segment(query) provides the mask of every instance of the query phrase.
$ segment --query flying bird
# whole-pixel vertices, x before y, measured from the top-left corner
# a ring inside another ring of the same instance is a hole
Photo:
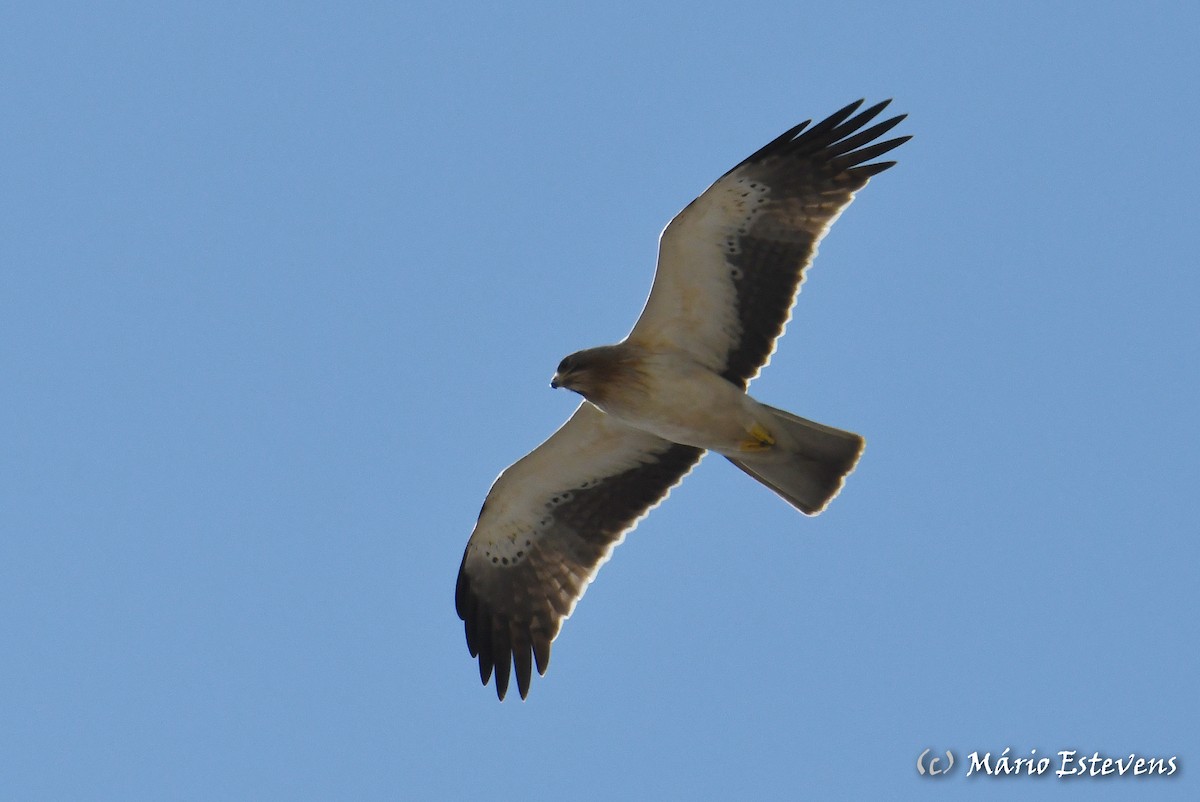
[[[527,697],[534,664],[541,675],[547,670],[551,643],[598,571],[630,529],[687,474],[707,450],[720,454],[806,515],[817,515],[836,496],[862,453],[865,441],[857,434],[810,421],[752,399],[745,389],[773,354],[819,240],[871,177],[895,165],[894,161],[870,162],[911,138],[878,139],[905,118],[903,114],[866,127],[891,101],[885,101],[859,112],[861,99],[810,128],[808,121],[790,129],[730,170],[681,211],[661,234],[657,271],[643,311],[624,341],[571,354],[559,363],[550,387],[571,389],[584,399],[576,411],[549,439],[500,474],[486,497],[459,569],[455,600],[471,656],[476,657],[485,686],[494,672],[497,695],[504,700],[513,668],[521,698]]]

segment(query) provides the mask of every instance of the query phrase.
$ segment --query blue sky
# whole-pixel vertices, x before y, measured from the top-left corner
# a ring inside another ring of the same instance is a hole
[[[25,4],[0,18],[0,646],[0,790],[12,799],[813,798],[1195,798],[1200,749],[1197,630],[1200,362],[1197,104],[1199,10],[1194,3],[755,3],[509,4],[502,10],[446,4]],[[547,381],[563,354],[624,336],[648,292],[660,228],[714,178],[784,129],[862,96],[908,113],[898,166],[871,183],[825,239],[786,336],[753,393],[766,402],[867,436],[865,458],[827,514],[807,520],[721,459],[709,457],[620,547],[556,641],[553,664],[524,703],[481,687],[453,607],[454,574],[481,502],[497,473],[553,431],[576,404]],[[966,755],[1005,749],[1178,757],[1183,767],[1172,779],[965,778]],[[914,762],[927,746],[958,756],[952,777],[922,779]]]

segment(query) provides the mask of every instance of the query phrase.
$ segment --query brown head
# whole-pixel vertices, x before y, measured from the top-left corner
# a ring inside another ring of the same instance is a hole
[[[551,387],[569,389],[596,403],[602,403],[606,395],[614,388],[622,389],[628,386],[629,382],[637,379],[636,367],[637,357],[633,350],[626,346],[616,345],[586,349],[569,355],[561,361],[551,382]]]

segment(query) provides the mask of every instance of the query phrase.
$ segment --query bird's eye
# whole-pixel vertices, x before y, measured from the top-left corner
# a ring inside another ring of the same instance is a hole
[[[562,360],[558,365],[557,372],[562,373],[567,372],[570,368],[572,360],[568,357]]]

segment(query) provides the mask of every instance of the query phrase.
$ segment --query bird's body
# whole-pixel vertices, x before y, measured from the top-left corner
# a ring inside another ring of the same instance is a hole
[[[611,357],[621,374],[616,381],[606,381],[604,390],[593,392],[585,382],[580,393],[599,409],[624,423],[672,442],[724,453],[739,451],[752,430],[766,422],[769,414],[746,393],[697,362],[686,353],[651,349],[631,344],[603,347],[621,353]],[[567,383],[556,381],[559,386],[576,389]]]
[[[862,437],[801,418],[752,399],[745,389],[773,352],[819,239],[867,180],[895,162],[865,163],[906,141],[907,137],[869,144],[904,118],[896,117],[862,130],[887,104],[881,103],[855,115],[861,100],[806,131],[807,122],[791,129],[728,172],[680,213],[663,232],[654,284],[638,322],[622,342],[576,352],[563,359],[550,385],[577,391],[585,400],[570,420],[543,444],[501,473],[490,491],[462,559],[456,592],[456,607],[485,684],[495,670],[497,694],[503,699],[514,666],[522,699],[527,694],[533,665],[544,674],[552,641],[599,568],[626,534],[708,450],[719,453],[805,514],[818,514],[836,494],[863,451]]]

